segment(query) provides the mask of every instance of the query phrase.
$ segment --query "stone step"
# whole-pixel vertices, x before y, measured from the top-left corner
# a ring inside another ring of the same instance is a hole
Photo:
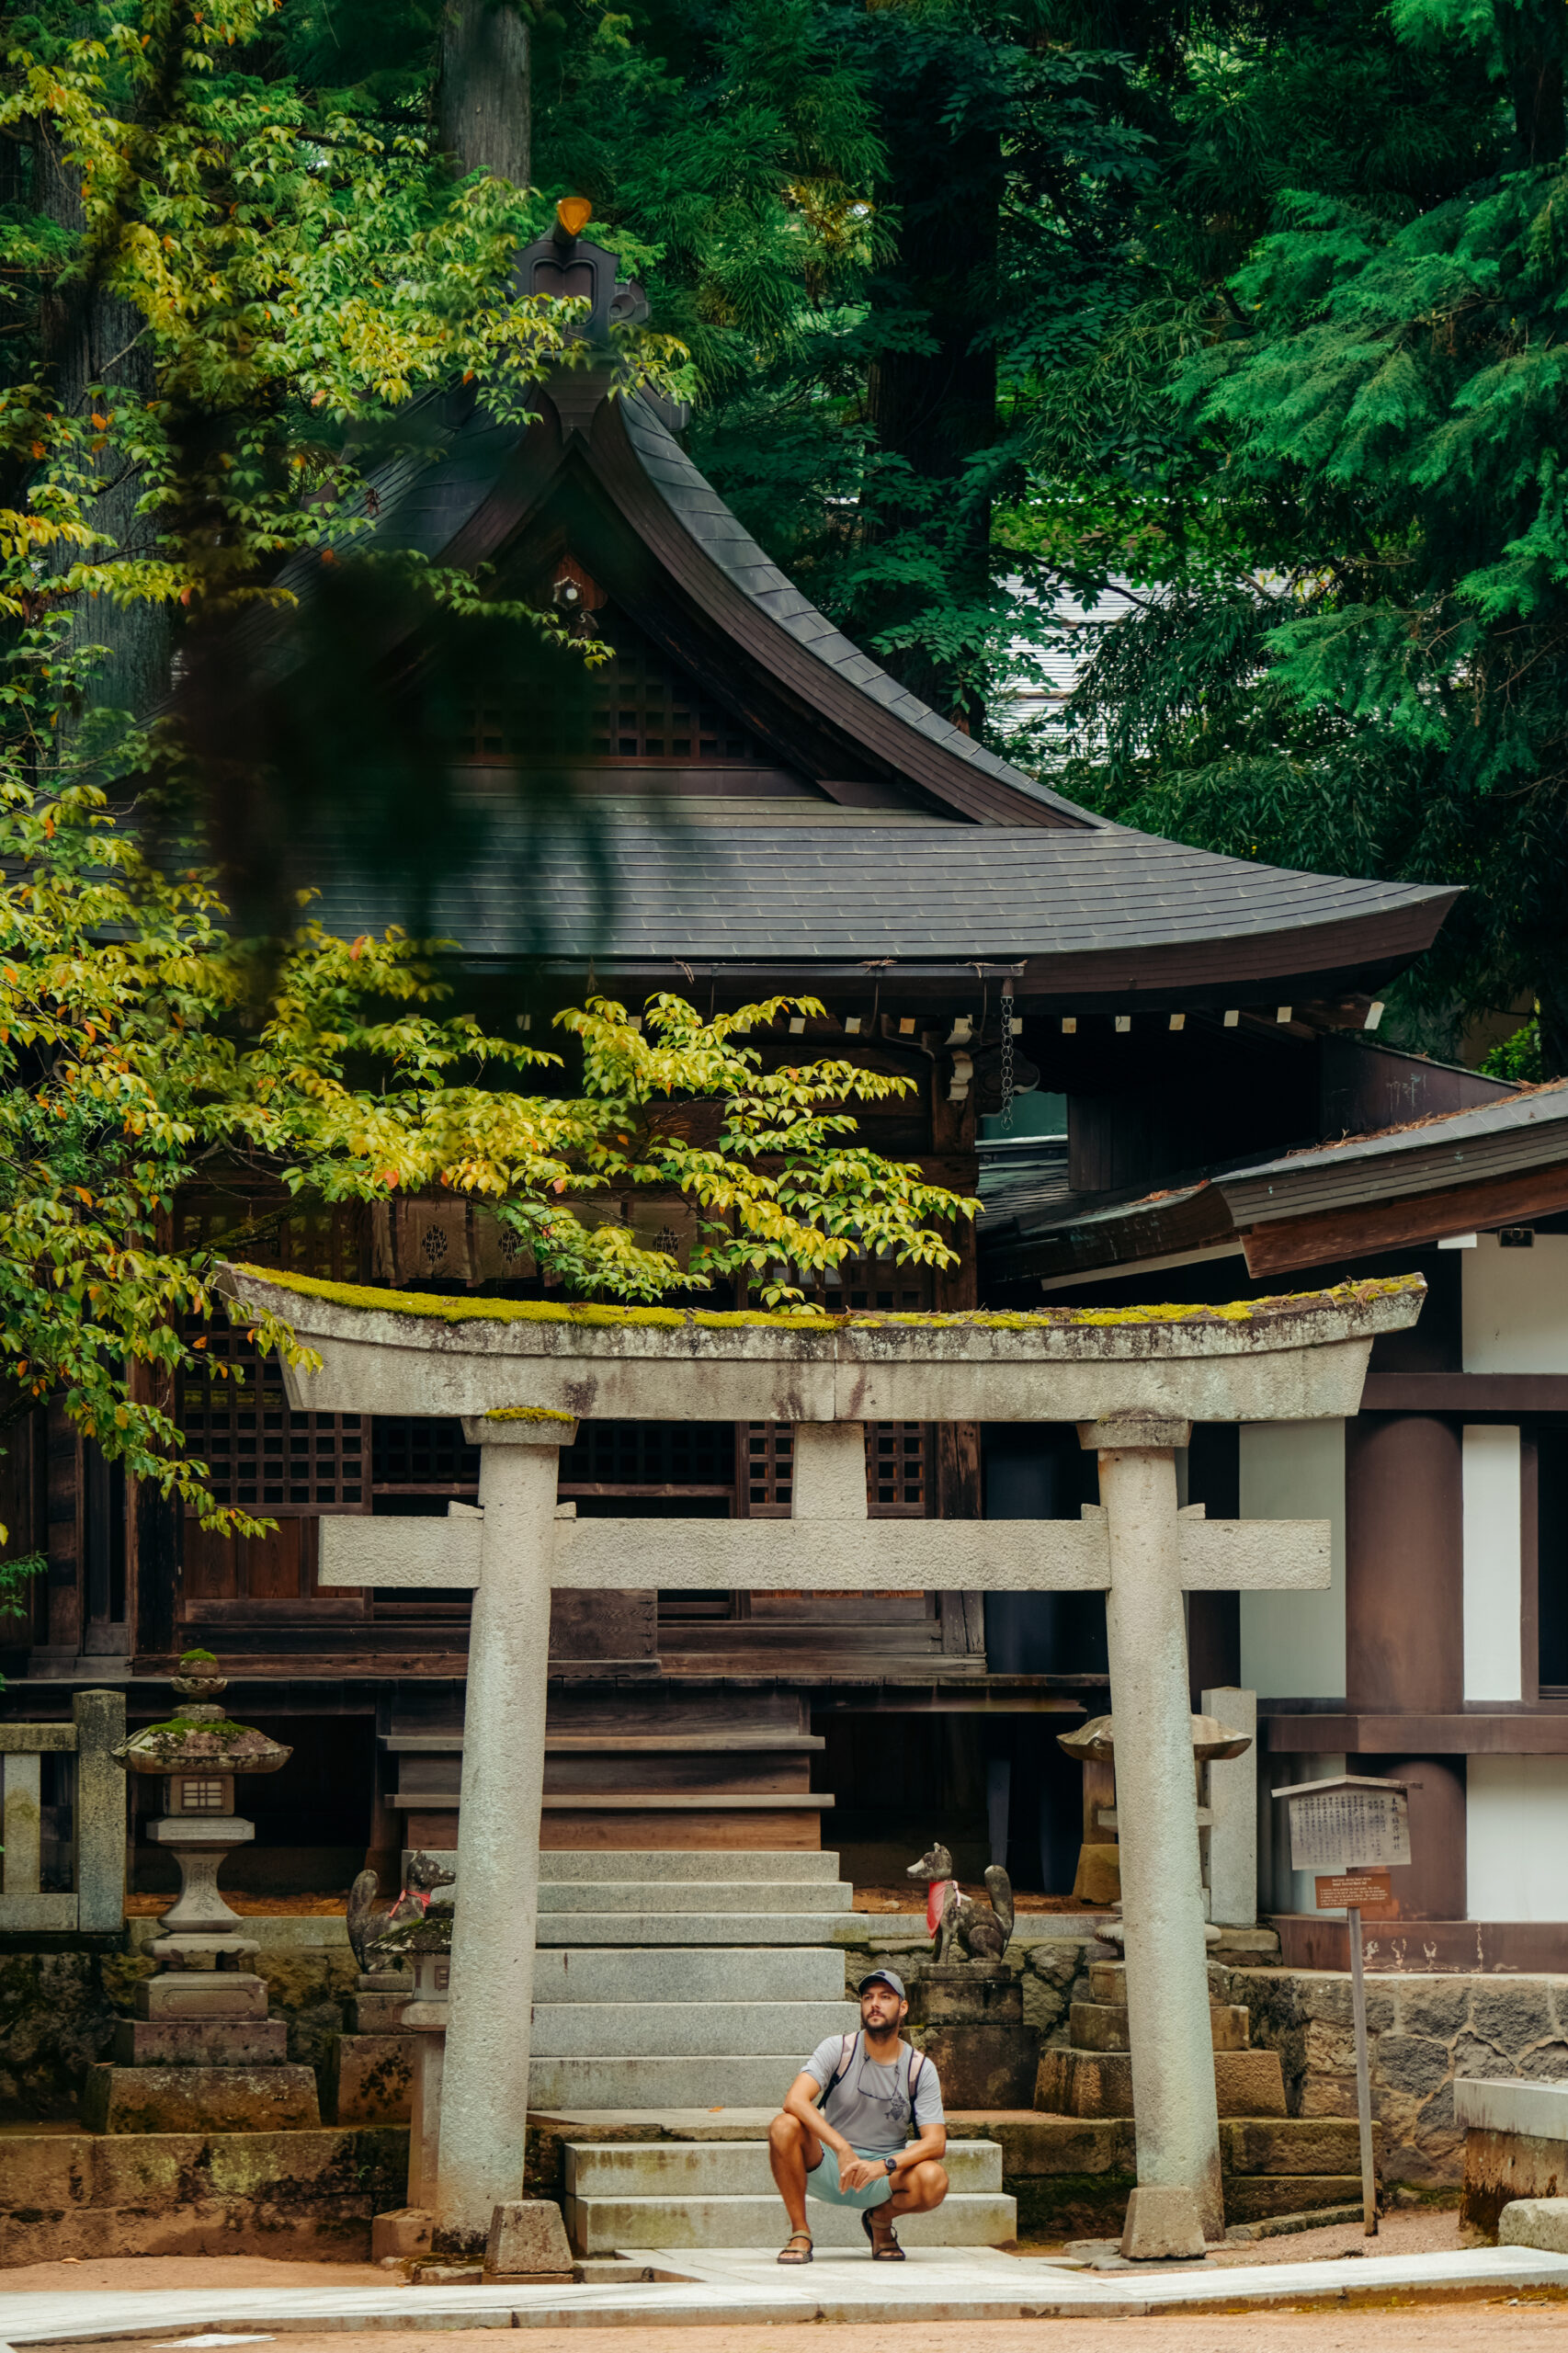
[[[575,2114],[586,2110],[655,2111],[695,2109],[718,2113],[729,2108],[778,2109],[806,2053],[793,2046],[775,2053],[748,2052],[706,2056],[620,2056],[602,2054],[531,2058],[529,2080],[529,2110]]]
[[[535,1937],[539,1946],[623,1947],[630,1945],[662,1946],[823,1946],[832,1943],[842,1915],[835,1912],[722,1912],[672,1911],[616,1913],[600,1911],[547,1914],[540,1912]]]
[[[794,2052],[793,2073],[823,2040],[855,2030],[858,2018],[858,2009],[841,1998],[835,2002],[551,2002],[535,2011],[531,2050],[540,2058],[698,2058],[710,2052],[744,2052],[747,2047]],[[780,2098],[793,2075],[778,2084]]]
[[[566,2194],[583,2199],[663,2199],[776,2195],[766,2139],[731,2141],[588,2143],[567,2142],[563,2151],[563,2178]],[[992,2142],[951,2140],[943,2159],[954,2193],[1000,2193],[1003,2188],[1003,2150]]]
[[[1226,2175],[1290,2177],[1359,2174],[1359,2130],[1355,2120],[1327,2117],[1222,2120],[1220,2129],[1222,2166]],[[1381,2172],[1384,2129],[1381,2122],[1373,2122],[1374,2159]]]
[[[152,2065],[131,2067],[97,2063],[87,2068],[81,2103],[82,2122],[90,2131],[117,2134],[178,2134],[195,2131],[270,2133],[321,2126],[314,2070],[302,2064],[267,2064],[258,2066]]]
[[[1051,2046],[1041,2054],[1035,2095],[1036,2108],[1047,2113],[1076,2117],[1125,2117],[1133,2115],[1131,2052],[1098,2052]],[[1217,2095],[1221,2118],[1284,2118],[1286,2107],[1281,2064],[1278,2052],[1250,2051],[1214,2053]]]
[[[845,1997],[845,1965],[842,1950],[830,1947],[740,1948],[733,1946],[677,1949],[653,1946],[627,1949],[550,1948],[537,1952],[534,1978],[535,2003],[700,2003],[733,2001],[743,1991],[748,2000],[765,2003],[842,2002]]]
[[[782,1882],[838,1882],[840,1859],[835,1853],[818,1849],[620,1849],[543,1850],[540,1855],[541,1884],[589,1881],[644,1881]]]
[[[562,2208],[574,2251],[584,2256],[659,2248],[777,2248],[784,2244],[790,2227],[776,2188],[765,2194],[693,2198],[567,2198]],[[1017,2238],[1017,2208],[1010,2196],[952,2192],[935,2213],[905,2217],[897,2226],[901,2242],[911,2246],[988,2246],[1007,2245]],[[807,2217],[817,2246],[868,2249],[858,2211],[810,2201]]]
[[[1018,1913],[1008,1941],[1027,1946],[1042,1942],[1085,1942],[1097,1938],[1103,1925],[1119,1925],[1113,1914],[1085,1911],[1068,1913]],[[916,1940],[929,1950],[932,1938],[924,1910],[855,1914],[856,1941],[876,1946],[888,1941]]]
[[[1131,2051],[1129,2012],[1124,2005],[1074,2001],[1070,2006],[1070,2031],[1073,2047],[1101,2052]],[[1210,2003],[1211,2046],[1215,2052],[1243,2052],[1249,2047],[1249,2012],[1244,2006]]]
[[[1088,1972],[1092,2001],[1097,2004],[1126,2006],[1126,1991],[1125,1962],[1119,1961],[1096,1961],[1090,1962]],[[1230,1997],[1230,1970],[1225,1966],[1210,1961],[1208,1968],[1210,2004],[1227,2005]]]
[[[1348,2175],[1315,2175],[1290,2177],[1275,2176],[1229,2177],[1222,2185],[1226,2224],[1236,2224],[1339,2207],[1360,2207],[1362,2189],[1359,2172]]]
[[[38,2262],[137,2256],[311,2257],[336,2262],[369,2260],[371,2216],[403,2200],[406,2184],[405,2135],[316,2130],[101,2136],[92,2131],[5,2135],[0,2141],[0,2268]]]
[[[814,1914],[851,1912],[853,1887],[835,1879],[773,1883],[753,1880],[625,1879],[541,1881],[539,1892],[539,1911],[551,1915],[588,1912],[601,1914],[682,1911],[702,1914],[728,1911],[785,1915],[806,1908]]]

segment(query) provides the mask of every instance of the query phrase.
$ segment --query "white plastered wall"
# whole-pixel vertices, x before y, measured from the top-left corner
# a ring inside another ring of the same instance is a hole
[[[1346,1687],[1345,1553],[1345,1422],[1341,1419],[1243,1425],[1240,1429],[1240,1516],[1242,1519],[1326,1518],[1332,1529],[1333,1583],[1326,1591],[1243,1593],[1240,1601],[1241,1683],[1258,1693],[1260,1700],[1292,1699],[1343,1699]]]
[[[1469,1917],[1481,1920],[1528,1922],[1568,1921],[1568,1756],[1471,1756],[1467,1771],[1467,1865]]]
[[[1466,1373],[1568,1373],[1568,1235],[1538,1234],[1531,1247],[1504,1249],[1494,1233],[1480,1233],[1475,1247],[1461,1253],[1462,1359]]]
[[[1506,1425],[1466,1425],[1462,1431],[1464,1697],[1467,1702],[1517,1702],[1522,1699],[1522,1630],[1521,1454],[1519,1427]]]

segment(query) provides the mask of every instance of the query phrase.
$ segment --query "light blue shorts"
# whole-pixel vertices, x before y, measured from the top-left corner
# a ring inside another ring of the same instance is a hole
[[[892,2177],[885,2171],[867,2188],[850,2191],[840,2185],[838,2161],[835,2150],[824,2143],[819,2165],[806,2174],[806,2196],[835,2205],[859,2210],[871,2209],[890,2200],[892,2188]],[[881,2164],[888,2153],[856,2151],[855,2154]]]

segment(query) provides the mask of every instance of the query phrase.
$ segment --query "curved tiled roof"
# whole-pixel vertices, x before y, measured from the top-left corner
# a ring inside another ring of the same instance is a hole
[[[511,955],[533,942],[551,953],[634,961],[1045,961],[1066,966],[1167,949],[1194,984],[1221,988],[1256,979],[1407,958],[1429,939],[1453,894],[1440,890],[1295,873],[1211,854],[1107,824],[1089,830],[949,824],[683,824],[677,801],[652,813],[585,800],[572,822],[550,825],[521,811],[499,776],[484,794],[490,819],[486,849],[467,876],[441,888],[433,913],[472,953]]]
[[[901,685],[819,611],[759,546],[642,397],[623,402],[620,412],[626,436],[652,484],[685,529],[751,602],[829,669],[930,741],[983,774],[1092,829],[1108,822],[1051,790],[983,747]]]

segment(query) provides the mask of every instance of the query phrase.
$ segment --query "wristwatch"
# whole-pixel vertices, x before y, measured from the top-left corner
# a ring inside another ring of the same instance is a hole
[[[890,2177],[895,2174],[898,2159],[892,2155],[886,2155],[883,2162],[886,2172]]]

